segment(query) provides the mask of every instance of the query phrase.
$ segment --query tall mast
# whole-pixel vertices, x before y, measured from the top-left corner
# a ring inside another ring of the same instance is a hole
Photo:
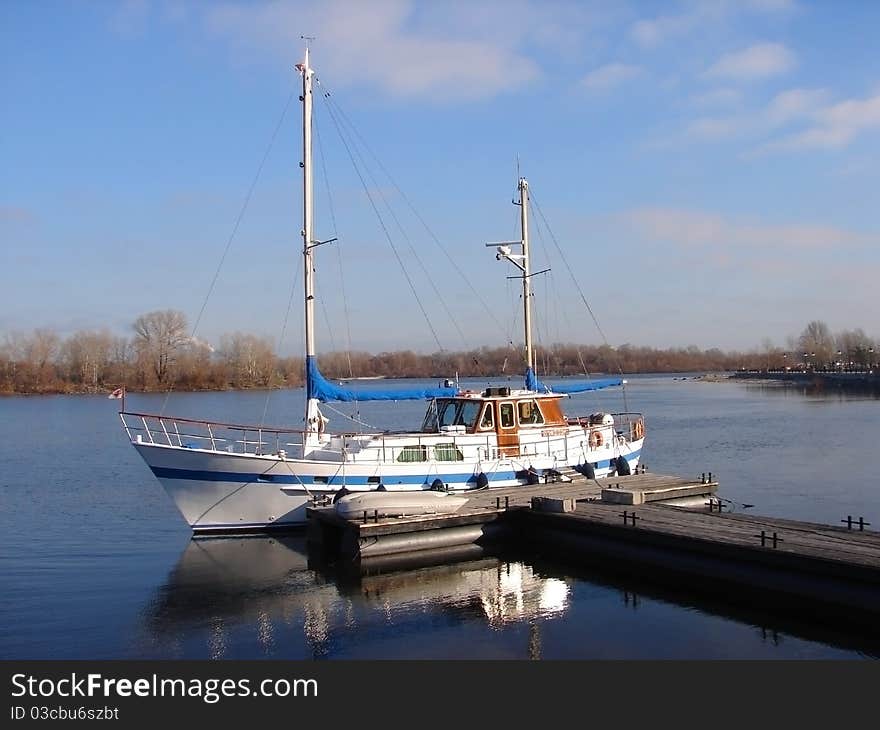
[[[314,327],[314,275],[313,250],[315,243],[313,237],[312,123],[312,110],[313,98],[312,93],[313,71],[310,66],[309,48],[307,43],[303,63],[297,66],[302,75],[303,133],[303,156],[302,160],[303,180],[303,226],[302,231],[303,247],[305,326],[306,383],[305,428],[307,435],[304,445],[304,456],[306,446],[315,446],[321,416],[318,410],[316,401],[309,397],[311,373],[316,353]]]
[[[528,215],[528,205],[529,197],[527,180],[521,176],[519,183],[521,218],[522,271],[524,326],[526,363],[529,369],[534,370],[531,324],[531,294],[529,248]]]
[[[314,319],[314,297],[313,236],[312,232],[313,220],[312,142],[312,85],[313,73],[309,61],[309,49],[307,45],[304,62],[301,67],[303,90],[302,94],[303,112],[303,221],[302,235],[303,239],[305,310],[305,353],[307,358],[315,356]]]

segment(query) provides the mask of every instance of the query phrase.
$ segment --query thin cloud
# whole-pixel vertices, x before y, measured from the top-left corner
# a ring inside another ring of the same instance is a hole
[[[815,114],[815,123],[807,129],[772,142],[764,147],[764,151],[813,149],[846,147],[861,134],[872,129],[880,129],[880,93],[863,99],[848,99],[823,108]]]
[[[366,3],[349,0],[328,0],[327,2],[303,5],[286,2],[275,2],[258,5],[218,5],[209,7],[205,17],[210,30],[247,49],[249,57],[254,50],[271,52],[288,61],[297,56],[302,46],[301,34],[309,34],[318,38],[315,62],[323,77],[337,83],[371,84],[394,96],[409,97],[431,97],[435,102],[489,97],[527,85],[541,75],[535,61],[519,51],[516,46],[523,34],[518,26],[507,36],[500,31],[506,24],[518,21],[506,17],[502,7],[498,7],[495,28],[485,23],[466,23],[458,37],[417,21],[417,6],[406,0],[389,0]],[[320,48],[333,49],[322,56]]]
[[[669,15],[640,19],[631,25],[629,35],[636,43],[644,48],[654,48],[695,31],[710,24],[717,24],[728,21],[733,15],[744,12],[773,13],[792,10],[795,6],[793,0],[716,0],[710,3],[696,3],[690,10],[674,15]]]
[[[642,73],[643,69],[639,66],[620,63],[612,63],[600,67],[590,72],[582,79],[581,83],[584,88],[595,91],[602,91],[607,90],[636,77]]]
[[[742,222],[717,214],[677,208],[647,207],[628,211],[619,217],[644,238],[665,242],[677,247],[692,249],[717,249],[733,252],[747,249],[756,251],[785,249],[793,251],[859,248],[880,243],[877,239],[865,234],[831,226],[802,224],[773,224]]]
[[[749,135],[753,136],[766,135],[782,127],[809,122],[821,109],[828,97],[828,92],[823,89],[792,89],[777,94],[763,107],[726,116],[701,117],[691,122],[687,129],[688,137],[707,140],[717,140]]]
[[[739,89],[725,88],[718,88],[692,97],[691,101],[695,106],[706,107],[734,106],[738,104],[742,101],[742,93]]]
[[[630,30],[630,35],[637,44],[646,48],[653,48],[677,36],[683,35],[689,32],[697,26],[701,18],[697,13],[674,16],[663,16],[651,19],[642,19],[633,24]]]
[[[725,54],[703,74],[707,78],[723,78],[740,81],[757,80],[786,73],[794,68],[796,64],[795,54],[783,44],[773,43],[760,43],[739,51]]]

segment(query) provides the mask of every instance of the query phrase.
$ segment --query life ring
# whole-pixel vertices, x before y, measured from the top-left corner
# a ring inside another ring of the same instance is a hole
[[[590,447],[594,449],[603,445],[604,439],[600,431],[591,431],[589,438],[589,443]]]
[[[640,440],[644,435],[644,428],[642,420],[637,420],[634,424],[634,440]]]

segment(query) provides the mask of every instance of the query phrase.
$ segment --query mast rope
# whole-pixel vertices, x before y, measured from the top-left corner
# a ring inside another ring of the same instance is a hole
[[[557,317],[560,310],[562,313],[562,317],[570,331],[572,328],[572,324],[564,308],[559,309],[559,301],[558,290],[554,283],[553,273],[552,268],[548,273],[551,283],[549,287],[553,289],[554,296],[554,300],[557,310]],[[589,391],[589,397],[595,401],[595,406],[597,411],[602,411],[604,404],[604,395],[602,389]],[[583,373],[588,379],[592,379],[593,375],[588,369],[584,360],[580,343],[575,343],[575,350]],[[544,237],[543,226],[540,221],[536,216],[535,221],[535,227],[537,234],[545,253],[549,250]],[[550,265],[548,257],[548,266]]]
[[[327,104],[332,104],[338,113],[340,117],[370,156],[415,217],[425,230],[434,244],[438,247],[455,271],[496,325],[500,332],[505,328],[481,294],[478,288],[474,285],[461,268],[412,202],[388,170],[338,103],[333,95],[325,87]]]
[[[359,425],[377,432],[381,430],[377,427],[359,419],[360,413],[358,412],[357,417],[348,414],[334,407],[328,402],[322,402],[322,408],[326,408],[331,411]]]
[[[327,109],[339,136],[364,190],[370,204],[377,218],[395,257],[403,272],[415,300],[440,351],[444,351],[443,347],[406,267],[382,217],[357,162],[338,120],[331,107],[328,103]]]
[[[571,278],[575,288],[592,319],[605,344],[615,355],[615,362],[619,375],[623,376],[620,360],[615,350],[611,346],[600,325],[597,318],[585,296],[583,291],[575,275],[544,214],[535,196],[531,193],[530,201],[540,217],[563,263]],[[624,383],[622,390],[624,401],[624,407],[628,411],[626,388]]]
[[[342,242],[339,238],[337,222],[325,159],[320,134],[320,125],[314,125],[314,128],[325,187],[333,232],[333,236],[339,239],[336,249],[338,266],[340,278],[340,290],[342,297],[346,329],[347,361],[349,372],[349,377],[353,377],[353,372],[351,356],[352,346],[350,314],[346,293],[341,246]]]
[[[353,134],[349,138],[362,167],[373,186],[378,196],[394,223],[401,236],[429,284],[434,293],[436,299],[440,304],[459,336],[466,350],[468,343],[458,323],[457,319],[450,310],[445,297],[440,292],[433,278],[413,245],[412,241],[383,191],[381,186],[372,172],[359,147],[364,144],[362,139],[359,143],[357,132],[352,128]],[[335,112],[339,115],[339,119],[343,122],[342,126],[348,134],[340,109],[328,91],[324,98],[329,110],[332,103]]]
[[[253,193],[261,175],[264,166],[273,147],[294,96],[295,92],[291,91],[288,97],[249,187],[223,251],[216,269],[190,334],[190,340],[194,339],[209,300],[213,292],[220,273],[231,246],[246,212]],[[164,414],[172,388],[168,388],[160,411],[160,415]]]
[[[278,351],[282,349],[284,343],[294,296],[297,288],[299,276],[300,267],[296,266],[294,268],[295,271],[289,294],[287,306],[280,334]],[[264,425],[270,400],[274,392],[271,388],[267,393],[260,425]]]

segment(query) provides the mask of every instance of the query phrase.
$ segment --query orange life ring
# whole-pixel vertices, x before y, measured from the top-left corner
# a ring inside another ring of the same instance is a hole
[[[589,444],[591,448],[596,448],[603,445],[604,441],[602,434],[598,431],[591,431],[589,438]]]
[[[644,435],[644,429],[643,422],[639,419],[634,424],[634,440],[640,440]]]

